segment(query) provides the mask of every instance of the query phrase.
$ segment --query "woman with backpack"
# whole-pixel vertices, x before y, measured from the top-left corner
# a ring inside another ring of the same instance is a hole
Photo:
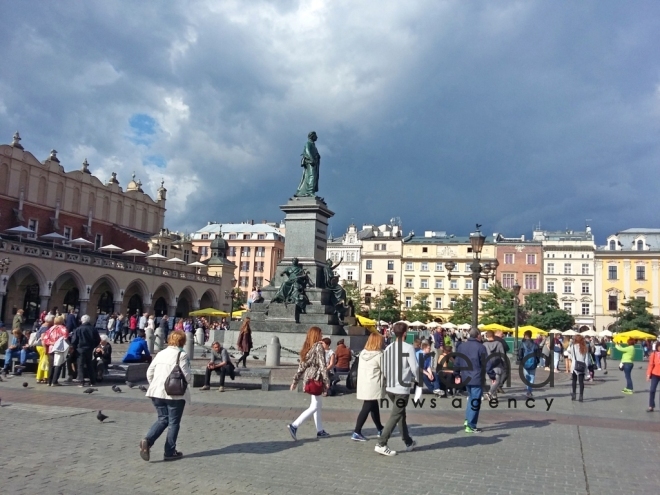
[[[362,428],[370,414],[380,436],[383,426],[380,419],[379,402],[384,396],[383,353],[383,337],[375,333],[371,333],[363,350],[359,353],[356,398],[363,401],[362,408],[357,418],[356,425],[351,437],[355,441],[367,441],[362,434]]]
[[[528,383],[526,385],[526,394],[527,398],[533,397],[532,390],[535,378],[536,369],[539,361],[539,347],[531,338],[532,332],[528,330],[524,332],[523,340],[518,351],[518,360],[522,365],[525,379]]]
[[[322,341],[322,330],[317,327],[311,327],[307,333],[306,339],[300,353],[300,363],[289,390],[295,390],[299,381],[303,379],[304,391],[311,396],[310,406],[293,423],[286,425],[293,440],[297,440],[297,430],[304,421],[313,415],[317,432],[317,439],[330,436],[323,428],[321,419],[322,393],[328,390],[330,386],[325,357],[325,352]]]
[[[576,386],[579,381],[579,402],[583,402],[584,382],[585,373],[587,369],[588,349],[583,336],[577,335],[569,348],[571,380],[572,380],[572,386],[571,399],[576,401]]]

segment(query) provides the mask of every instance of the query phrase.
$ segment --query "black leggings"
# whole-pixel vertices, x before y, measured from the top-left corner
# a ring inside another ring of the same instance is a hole
[[[248,352],[243,352],[243,354],[241,358],[237,361],[236,366],[237,368],[240,364],[242,360],[245,368],[247,365],[247,357],[249,356],[250,352],[251,351],[246,351]]]
[[[354,432],[360,434],[369,414],[371,414],[371,417],[378,431],[383,430],[383,426],[380,419],[380,416],[378,400],[364,400],[362,408],[357,419],[356,426]]]
[[[579,379],[579,395],[583,397],[584,387],[584,374],[582,373],[579,374],[574,372],[572,374],[572,394],[575,395],[576,391],[576,383]]]

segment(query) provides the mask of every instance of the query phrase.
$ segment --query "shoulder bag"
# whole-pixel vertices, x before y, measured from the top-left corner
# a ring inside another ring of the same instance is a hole
[[[574,369],[575,373],[580,374],[584,374],[586,370],[586,363],[583,361],[578,361],[576,355],[575,349],[573,346],[573,353]]]
[[[182,396],[184,395],[188,385],[184,374],[179,364],[181,351],[178,352],[176,364],[165,381],[165,390],[168,395],[173,396]]]

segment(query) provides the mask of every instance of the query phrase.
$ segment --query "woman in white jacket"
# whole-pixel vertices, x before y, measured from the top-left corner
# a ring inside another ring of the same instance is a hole
[[[165,382],[178,362],[188,384],[192,383],[192,375],[188,356],[183,350],[186,340],[185,332],[175,331],[168,336],[168,347],[156,354],[147,371],[147,379],[150,385],[147,391],[146,396],[151,398],[157,412],[158,418],[140,444],[140,455],[143,460],[150,461],[150,448],[165,430],[169,427],[165,446],[164,461],[170,461],[180,459],[183,454],[175,448],[181,419],[185,405],[191,401],[189,387],[187,387],[183,396],[169,396],[165,389]]]
[[[359,356],[357,384],[356,396],[358,400],[362,400],[363,404],[362,408],[358,416],[355,429],[351,437],[352,440],[359,441],[367,441],[361,431],[370,413],[378,432],[379,438],[383,428],[383,426],[380,420],[379,405],[379,400],[384,397],[384,378],[382,366],[383,354],[383,336],[372,332],[368,339],[364,349]]]

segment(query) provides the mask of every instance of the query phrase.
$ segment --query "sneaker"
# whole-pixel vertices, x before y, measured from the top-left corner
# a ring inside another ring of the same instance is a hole
[[[481,433],[484,431],[479,428],[472,428],[468,426],[465,427],[465,432],[468,433]]]
[[[376,453],[387,456],[394,456],[396,455],[396,451],[391,450],[388,446],[384,446],[376,445],[374,449]]]
[[[210,390],[210,386],[204,385],[206,386],[201,387],[201,389],[199,390],[206,391]]]
[[[598,372],[599,371],[603,370],[601,368],[597,368]]]
[[[149,461],[150,459],[150,448],[146,439],[142,439],[140,442],[140,457],[145,461]]]
[[[526,395],[527,398],[533,398],[533,394],[531,392],[527,392]]]
[[[297,427],[296,427],[291,424],[290,423],[287,427],[291,436],[295,442],[296,440],[297,442]]]
[[[324,430],[323,430],[319,432],[317,432],[317,438],[323,438],[328,437],[331,435]]]
[[[489,393],[484,393],[481,400],[484,401],[490,401],[491,399],[491,397]]]
[[[437,395],[441,395],[442,394],[442,390],[438,389],[434,389],[436,390],[433,390],[433,394]]]
[[[222,386],[218,388],[218,392],[224,392],[225,390],[224,386]]]
[[[368,440],[362,435],[354,432],[351,437],[352,440],[361,442],[365,442]]]
[[[176,450],[169,456],[164,456],[163,460],[166,461],[172,461],[176,460],[181,459],[183,455],[182,452],[176,451]]]
[[[463,424],[464,427],[468,427],[468,420],[466,419]]]
[[[625,394],[631,395],[633,394],[633,390],[628,389],[624,389],[622,392]]]
[[[379,439],[382,435],[383,431],[382,429],[380,431],[379,429],[377,435]]]
[[[412,442],[408,445],[406,445],[406,451],[408,452],[413,451],[417,444],[418,443],[414,440],[412,440]]]

